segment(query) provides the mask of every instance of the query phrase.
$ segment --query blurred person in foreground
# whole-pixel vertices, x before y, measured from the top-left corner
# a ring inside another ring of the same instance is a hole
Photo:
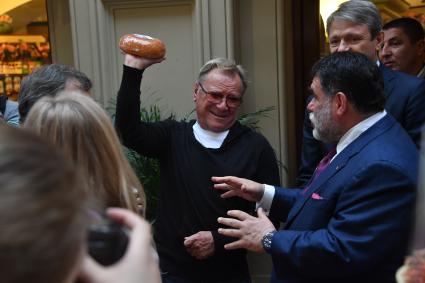
[[[226,249],[245,248],[252,251],[269,253],[273,261],[272,282],[298,283],[305,282],[349,283],[368,282],[395,282],[395,271],[402,263],[406,253],[414,205],[418,168],[418,151],[411,139],[393,117],[384,110],[385,101],[381,74],[375,63],[362,54],[351,52],[337,52],[318,61],[312,69],[311,91],[314,97],[307,106],[314,129],[313,133],[316,138],[324,142],[333,142],[337,144],[320,163],[308,185],[302,189],[279,188],[236,177],[213,177],[217,189],[229,190],[222,197],[238,196],[257,203],[260,207],[257,217],[235,210],[228,211],[229,218],[219,218],[218,222],[231,227],[226,229],[220,228],[218,233],[239,238],[235,242],[225,245]],[[269,217],[278,217],[285,225],[283,230],[276,230],[264,212],[269,212]]]
[[[150,241],[150,227],[146,222],[131,212],[123,209],[109,209],[107,213],[109,217],[125,225],[131,230],[129,247],[123,258],[114,266],[107,268],[99,266],[86,254],[87,213],[86,198],[86,183],[73,164],[67,161],[61,151],[40,137],[27,131],[0,124],[0,184],[0,262],[1,281],[11,283],[73,283],[79,277],[85,283],[131,283],[135,282],[160,283],[160,277],[157,263],[153,256]]]

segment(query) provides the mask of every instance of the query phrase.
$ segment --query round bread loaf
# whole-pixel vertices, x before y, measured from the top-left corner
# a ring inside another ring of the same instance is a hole
[[[164,43],[160,40],[146,35],[134,34],[127,34],[120,38],[119,46],[121,50],[125,53],[131,54],[137,56],[150,59],[155,59],[164,58],[166,50]]]

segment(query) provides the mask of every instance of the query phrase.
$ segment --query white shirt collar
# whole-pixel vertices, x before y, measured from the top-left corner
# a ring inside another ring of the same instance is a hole
[[[193,128],[194,135],[197,141],[202,144],[205,148],[213,148],[215,149],[220,148],[224,140],[227,136],[229,132],[229,130],[227,130],[223,132],[218,133],[206,130],[201,127],[197,121],[193,126],[192,128]]]
[[[424,65],[417,75],[418,78],[425,78],[425,65]]]
[[[387,113],[384,109],[382,112],[379,112],[371,116],[357,124],[349,130],[342,136],[337,145],[336,151],[336,155],[332,158],[334,158],[341,152],[350,144],[355,140],[364,132],[367,130],[384,117]]]

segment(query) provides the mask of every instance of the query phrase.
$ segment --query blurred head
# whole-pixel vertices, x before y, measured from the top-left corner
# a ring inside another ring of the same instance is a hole
[[[63,149],[67,157],[73,160],[86,179],[90,181],[90,194],[97,200],[101,201],[106,206],[123,207],[138,213],[135,195],[133,189],[138,190],[144,202],[144,193],[141,185],[125,156],[121,145],[111,121],[106,112],[91,98],[78,92],[64,91],[56,96],[43,98],[34,105],[29,114],[24,126],[46,138]]]
[[[29,282],[40,283],[54,283],[73,282],[84,252],[86,236],[86,225],[84,183],[73,166],[69,163],[58,149],[50,145],[40,137],[20,129],[3,125],[0,129],[0,227],[0,267],[2,282],[21,283]]]
[[[331,14],[327,20],[327,28],[329,39],[331,53],[343,51],[349,51],[358,52],[363,54],[373,61],[377,61],[377,51],[383,39],[383,35],[381,31],[381,21],[379,11],[373,3],[369,1],[362,1],[349,1],[342,3],[336,11]]]
[[[422,68],[424,64],[425,54],[424,31],[421,24],[413,18],[400,18],[389,22],[383,26],[384,36],[384,40],[381,47],[380,56],[381,62],[388,67],[394,70],[401,71],[416,76]]]
[[[310,118],[314,127],[313,134],[315,138],[325,142],[333,142],[338,141],[347,130],[347,126],[353,124],[348,121],[354,117],[367,117],[384,109],[385,99],[383,92],[383,83],[380,71],[375,63],[371,61],[363,54],[351,52],[337,52],[321,59],[312,67],[312,74],[313,78],[310,89],[314,97],[307,107],[311,113]]]
[[[245,71],[240,65],[236,65],[233,60],[221,58],[217,58],[209,61],[201,68],[194,89],[193,97],[196,105],[197,121],[203,129],[215,132],[222,132],[229,129],[235,123],[240,105],[247,86]]]
[[[22,80],[19,96],[19,111],[21,119],[21,122],[25,121],[27,115],[33,105],[41,98],[47,96],[54,96],[64,90],[78,90],[88,94],[91,90],[92,84],[89,78],[83,73],[70,66],[55,64],[46,65],[36,69]]]

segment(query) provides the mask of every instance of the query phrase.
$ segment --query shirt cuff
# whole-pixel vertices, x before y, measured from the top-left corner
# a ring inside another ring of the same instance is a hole
[[[272,203],[275,193],[275,188],[276,187],[265,184],[264,185],[264,193],[262,199],[258,202],[256,202],[256,211],[260,206],[268,217],[269,213]]]

